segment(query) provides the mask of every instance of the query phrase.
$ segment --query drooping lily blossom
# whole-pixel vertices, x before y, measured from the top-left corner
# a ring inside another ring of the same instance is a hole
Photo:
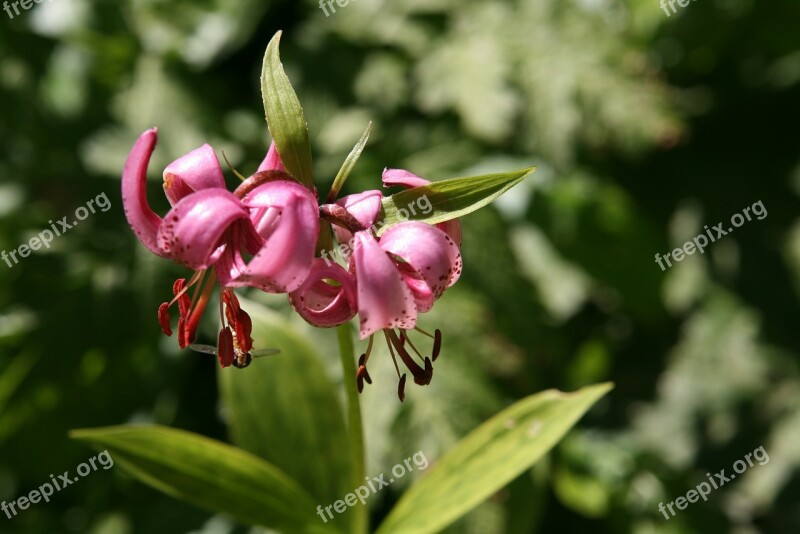
[[[350,267],[356,278],[360,332],[360,339],[371,338],[368,347],[360,362],[359,379],[364,375],[371,350],[373,334],[382,330],[393,358],[396,352],[414,378],[415,383],[423,386],[431,382],[433,368],[432,363],[438,356],[441,345],[441,333],[438,329],[432,335],[417,327],[417,314],[429,311],[445,290],[456,282],[461,274],[462,262],[459,248],[450,236],[438,228],[421,222],[409,221],[392,226],[378,240],[369,232],[364,231],[355,233],[356,241]],[[435,339],[431,357],[423,357],[409,337],[408,331],[413,329]],[[398,370],[399,383],[398,394],[402,401],[404,395],[405,375]],[[422,360],[422,367],[410,354],[406,345]],[[359,388],[364,386],[359,380]]]
[[[360,339],[369,339],[367,350],[360,358],[357,376],[359,392],[363,389],[363,382],[372,383],[366,366],[373,346],[373,334],[382,331],[394,361],[399,378],[398,395],[403,401],[406,375],[401,374],[396,359],[398,355],[419,386],[431,383],[434,362],[441,348],[441,332],[437,329],[433,336],[416,326],[418,314],[429,311],[437,298],[460,277],[462,266],[460,250],[460,224],[456,221],[450,221],[437,226],[415,221],[402,222],[387,229],[380,238],[375,237],[373,224],[379,216],[381,194],[375,190],[364,193],[343,198],[332,205],[323,205],[320,210],[324,217],[335,224],[335,233],[340,243],[347,243],[345,257],[356,286],[357,310],[349,309],[350,314],[359,313]],[[408,331],[414,329],[434,339],[431,356],[423,357],[408,335]],[[415,187],[429,182],[408,173],[411,176],[389,175],[387,185],[405,185]],[[333,317],[333,307],[322,307],[316,316],[301,312],[306,320],[320,326],[322,317]],[[320,293],[327,290],[332,297],[334,290],[315,285]],[[293,298],[293,303],[298,310],[297,299]],[[415,359],[409,351],[409,347],[419,360]],[[346,313],[336,319],[343,320]]]
[[[172,259],[196,272],[188,281],[179,278],[173,286],[174,299],[160,306],[158,316],[164,334],[171,335],[169,308],[177,303],[179,308],[178,335],[179,345],[184,348],[193,342],[200,318],[218,282],[220,287],[220,316],[223,324],[220,333],[218,354],[222,367],[233,364],[232,355],[244,354],[252,348],[250,317],[240,308],[232,287],[251,286],[273,293],[291,292],[301,286],[310,271],[319,229],[318,204],[314,194],[286,173],[273,144],[258,172],[246,180],[232,193],[226,189],[220,164],[212,148],[206,144],[173,162],[164,170],[164,191],[173,208],[162,218],[151,209],[146,198],[146,177],[147,167],[157,141],[156,128],[143,133],[133,147],[124,168],[122,180],[122,194],[126,218],[139,239],[153,254]],[[195,286],[193,297],[189,299],[188,290]],[[253,256],[248,262],[244,255]]]
[[[289,299],[291,304],[301,317],[311,324],[320,327],[332,327],[341,325],[349,321],[355,316],[357,308],[355,278],[351,274],[337,263],[328,263],[320,258],[315,258],[309,275],[301,287],[289,294]]]

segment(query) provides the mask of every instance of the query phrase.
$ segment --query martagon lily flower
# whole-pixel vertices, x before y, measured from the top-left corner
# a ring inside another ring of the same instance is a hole
[[[363,390],[363,382],[372,383],[367,368],[375,333],[382,331],[392,356],[399,379],[398,396],[403,401],[406,377],[397,364],[397,354],[418,385],[428,385],[432,379],[433,365],[440,351],[442,338],[439,329],[433,335],[415,326],[418,314],[430,311],[435,301],[458,280],[463,267],[459,248],[461,237],[460,222],[453,220],[435,226],[415,221],[402,222],[387,229],[379,238],[375,238],[376,221],[380,213],[381,191],[368,191],[345,197],[332,204],[323,205],[320,210],[324,218],[332,222],[340,245],[346,243],[342,255],[348,262],[348,270],[318,258],[305,285],[289,295],[292,305],[309,322],[317,326],[336,326],[359,314],[360,339],[369,339],[367,349],[360,357],[357,378],[359,391]],[[406,171],[386,170],[383,177],[385,185],[403,185],[410,187],[425,185],[427,181]],[[431,355],[423,357],[407,334],[412,329],[434,339]],[[410,355],[409,347],[419,360]]]
[[[233,288],[248,286],[272,293],[291,292],[302,286],[311,269],[319,229],[318,204],[315,194],[286,173],[273,143],[256,173],[243,181],[233,193],[227,190],[220,164],[212,148],[206,144],[171,163],[164,171],[164,191],[173,208],[162,218],[151,209],[146,199],[146,172],[158,138],[156,128],[141,134],[130,153],[122,175],[122,196],[127,220],[142,244],[156,255],[170,259],[195,271],[188,282],[183,278],[176,280],[173,286],[174,299],[159,306],[158,319],[164,333],[171,336],[169,308],[177,303],[179,311],[178,330],[179,347],[184,348],[193,342],[201,317],[216,286],[220,287],[220,318],[222,326],[219,334],[218,354],[221,366],[238,365],[253,346],[250,317],[240,306]],[[191,287],[195,287],[192,299],[187,295]]]

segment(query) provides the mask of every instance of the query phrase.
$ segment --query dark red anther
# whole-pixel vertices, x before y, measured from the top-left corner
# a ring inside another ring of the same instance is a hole
[[[432,353],[432,360],[435,361],[438,357],[441,349],[442,339],[442,335],[441,330],[437,329],[436,328],[435,332],[433,348]]]
[[[398,396],[401,402],[403,402],[405,397],[405,393],[404,392],[407,374],[403,374],[400,380],[398,387]]]
[[[235,357],[235,353],[233,341],[233,334],[229,327],[222,328],[219,334],[217,352],[221,367],[224,368],[233,364]]]
[[[181,317],[178,322],[178,334],[179,348],[184,349],[190,345],[193,341],[193,337],[188,330],[187,324],[185,319]]]
[[[175,281],[173,287],[173,295],[177,298],[179,310],[181,316],[187,316],[191,305],[191,301],[185,289],[186,287],[186,278],[181,278],[176,280]]]
[[[433,368],[432,363],[430,358],[426,357],[425,360],[425,367],[424,371],[425,377],[425,384],[429,384],[432,378],[433,370]]]
[[[358,368],[357,373],[357,379],[360,381],[365,381],[369,384],[372,384],[372,380],[365,365],[361,364]]]
[[[225,314],[228,325],[235,325],[237,321],[237,316],[234,308],[229,305],[225,305]]]
[[[165,302],[159,306],[158,313],[158,320],[162,330],[165,335],[170,336],[172,335],[172,332],[170,324],[169,303]]]
[[[252,350],[253,344],[253,340],[251,336],[252,330],[252,321],[249,315],[245,311],[240,309],[239,311],[238,318],[234,326],[236,333],[237,341],[241,349],[245,352]]]
[[[232,308],[232,312],[235,316],[239,313],[240,309],[240,305],[238,299],[233,291],[227,288],[222,294],[223,302],[230,308]]]

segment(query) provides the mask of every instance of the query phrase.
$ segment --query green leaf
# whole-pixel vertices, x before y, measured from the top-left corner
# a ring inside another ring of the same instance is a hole
[[[400,500],[377,531],[381,533],[412,532],[418,534],[438,532],[468,512],[529,468],[555,445],[591,406],[612,388],[612,384],[600,384],[583,389],[571,394],[550,390],[525,398],[499,413],[468,435],[436,463],[429,474],[402,496]]]
[[[122,426],[71,431],[71,437],[87,443],[98,450],[107,450],[115,463],[137,479],[175,498],[211,510],[224,513],[245,524],[259,525],[286,531],[332,532],[316,514],[314,501],[298,484],[277,468],[246,452],[220,442],[187,432],[154,425],[126,425]]]
[[[261,81],[262,95],[267,123],[282,161],[288,172],[308,187],[313,189],[313,172],[311,151],[307,123],[298,98],[283,68],[279,53],[279,45],[282,31],[278,31],[268,45],[263,62]]]
[[[335,200],[364,149],[372,129],[372,122],[370,122],[361,137],[345,160],[341,168],[337,174],[331,187],[330,192],[327,198],[327,202],[332,202]]]
[[[382,202],[383,219],[384,225],[382,231],[393,225],[406,220],[417,220],[432,224],[436,224],[460,217],[484,207],[536,170],[534,166],[516,171],[445,180],[406,190],[384,198]],[[431,209],[422,210],[418,203],[413,211],[408,208],[425,196],[432,205]],[[399,213],[402,208],[406,213]]]
[[[275,313],[250,302],[241,302],[253,317],[253,337],[257,348],[276,347],[282,351],[276,355],[257,359],[245,370],[229,368],[219,372],[221,393],[228,414],[232,440],[239,446],[278,466],[310,493],[315,503],[327,506],[355,489],[352,452],[337,394],[312,346]],[[346,527],[352,519],[352,508],[336,516],[333,523]]]

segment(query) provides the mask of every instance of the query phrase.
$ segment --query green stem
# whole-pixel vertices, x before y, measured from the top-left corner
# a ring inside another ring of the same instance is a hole
[[[349,436],[355,465],[354,472],[354,487],[360,486],[365,478],[364,438],[359,396],[356,380],[356,367],[354,361],[354,347],[349,324],[344,324],[337,328],[340,355],[347,398],[347,419]],[[358,533],[366,533],[368,529],[368,510],[365,505],[354,507],[353,532]]]

